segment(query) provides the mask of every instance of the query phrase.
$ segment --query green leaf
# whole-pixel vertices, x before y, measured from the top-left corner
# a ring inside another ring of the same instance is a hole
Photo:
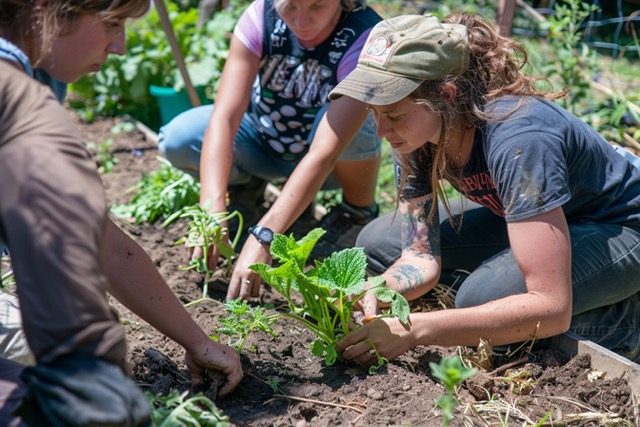
[[[270,248],[271,253],[274,258],[282,262],[286,262],[292,259],[302,269],[303,269],[310,254],[317,241],[326,232],[320,228],[316,228],[308,233],[304,238],[296,241],[292,233],[289,237],[280,234],[276,234]]]
[[[473,376],[477,371],[477,369],[465,367],[460,357],[454,357],[452,358],[443,358],[438,365],[431,361],[429,365],[432,371],[433,376],[442,382],[445,388],[451,393],[455,393],[455,386],[459,385],[465,380]]]
[[[334,253],[319,266],[316,273],[319,280],[319,284],[333,290],[339,290],[343,292],[347,295],[356,295],[362,292],[365,283],[366,265],[366,256],[362,248],[350,248]]]
[[[410,307],[408,301],[397,291],[387,288],[384,278],[380,276],[376,276],[368,279],[370,285],[369,292],[373,293],[378,300],[391,304],[391,315],[398,317],[403,324],[407,323],[410,312]]]
[[[317,339],[313,341],[313,342],[310,350],[313,355],[320,357],[324,356],[325,349],[325,345],[322,340],[318,339]]]

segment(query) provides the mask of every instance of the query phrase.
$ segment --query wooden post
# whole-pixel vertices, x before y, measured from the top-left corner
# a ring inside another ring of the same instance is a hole
[[[169,19],[167,10],[163,0],[154,0],[155,5],[162,25],[167,37],[179,70],[183,78],[186,90],[192,107],[196,107],[201,105],[200,99],[192,83],[189,75],[181,52],[174,33],[172,25]]]
[[[497,29],[500,35],[505,37],[509,37],[511,35],[513,20],[515,14],[516,6],[516,0],[499,0],[498,12],[496,19]]]

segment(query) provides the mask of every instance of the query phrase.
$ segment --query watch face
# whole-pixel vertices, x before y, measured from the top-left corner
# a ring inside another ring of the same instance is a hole
[[[254,226],[250,231],[252,232],[259,242],[265,244],[269,244],[272,242],[273,238],[273,233],[270,229],[263,227],[258,226]]]
[[[267,229],[263,228],[261,228],[258,233],[258,235],[259,239],[265,243],[271,243],[273,236],[271,231]]]

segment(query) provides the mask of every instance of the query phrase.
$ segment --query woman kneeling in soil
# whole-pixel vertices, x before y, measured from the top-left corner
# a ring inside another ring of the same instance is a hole
[[[369,31],[382,18],[360,0],[255,0],[243,14],[235,28],[214,106],[202,106],[181,114],[160,130],[160,148],[174,166],[200,176],[202,205],[210,199],[212,211],[239,210],[245,217],[247,225],[260,224],[249,229],[250,234],[235,263],[227,294],[228,299],[258,296],[262,279],[248,267],[258,262],[270,263],[271,257],[269,246],[274,232],[285,233],[311,202],[320,187],[343,189],[343,202],[322,218],[320,225],[328,232],[314,249],[314,257],[327,257],[333,250],[352,246],[361,228],[378,215],[375,193],[381,145],[364,105],[350,98],[328,103],[327,93],[355,67],[358,55]],[[263,198],[266,180],[288,179],[281,194],[262,218],[253,214]],[[219,251],[212,245],[209,266],[214,270],[217,266]],[[189,248],[195,257],[201,257],[199,249]],[[227,209],[226,194],[228,187],[231,207]]]
[[[372,344],[381,356],[391,359],[418,345],[477,346],[482,338],[495,346],[554,336],[569,330],[637,361],[640,353],[640,171],[584,122],[549,100],[563,94],[546,94],[535,88],[538,80],[521,73],[527,55],[515,41],[499,36],[490,23],[474,15],[455,13],[441,23],[434,16],[402,16],[382,22],[373,29],[359,59],[358,67],[329,95],[332,100],[345,95],[367,103],[373,111],[379,134],[392,144],[398,174],[399,212],[375,220],[361,232],[355,245],[365,247],[371,267],[385,278],[388,287],[402,292],[409,300],[422,296],[453,271],[467,271],[458,278],[455,309],[411,314],[406,326],[396,319],[380,318],[351,333],[339,344],[345,358],[368,364],[376,360]],[[458,207],[448,203],[439,182],[446,179],[464,196]],[[365,302],[365,315],[376,315],[376,299]]]
[[[237,351],[210,340],[205,332],[196,324],[165,282],[144,250],[108,218],[104,192],[95,164],[70,119],[58,101],[64,94],[67,84],[99,68],[109,54],[124,54],[124,18],[140,16],[149,9],[149,0],[0,0],[0,227],[0,247],[5,241],[10,252],[22,313],[24,330],[37,364],[30,368],[0,357],[0,425],[100,425],[128,426],[149,424],[149,406],[143,394],[127,376],[125,332],[108,302],[106,292],[110,293],[131,310],[187,350],[186,359],[194,385],[202,382],[205,369],[221,370],[229,379],[219,394],[229,393],[243,376]],[[58,97],[47,87],[35,82],[33,68],[40,69],[42,78],[52,83]],[[11,410],[20,402],[22,421]],[[0,311],[0,321],[5,311],[4,305]]]

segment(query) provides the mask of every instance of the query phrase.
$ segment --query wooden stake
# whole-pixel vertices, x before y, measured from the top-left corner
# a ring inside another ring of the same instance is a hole
[[[200,99],[192,83],[189,75],[187,71],[185,63],[174,33],[172,25],[169,19],[168,14],[164,0],[153,0],[162,25],[167,37],[179,70],[183,78],[186,90],[192,107],[196,107],[201,105]]]

